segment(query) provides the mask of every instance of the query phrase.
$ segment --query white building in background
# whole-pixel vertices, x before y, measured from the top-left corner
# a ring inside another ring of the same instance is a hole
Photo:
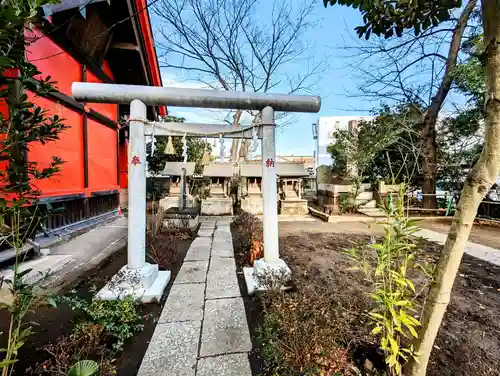
[[[316,167],[322,165],[332,165],[332,160],[330,155],[327,151],[327,147],[334,141],[334,133],[338,130],[347,130],[349,122],[353,120],[360,121],[371,121],[375,116],[355,116],[349,115],[347,116],[336,116],[320,117],[317,122],[313,124],[313,137],[315,141],[315,149],[314,154]]]

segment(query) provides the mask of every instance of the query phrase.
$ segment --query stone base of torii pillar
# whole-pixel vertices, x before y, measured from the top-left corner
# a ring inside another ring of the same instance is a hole
[[[143,303],[159,302],[167,285],[171,278],[171,271],[158,271],[158,265],[146,263],[142,268],[136,269],[130,269],[127,265],[121,268],[119,272],[97,294],[96,298],[104,300],[114,300],[130,296]]]
[[[266,262],[264,258],[254,261],[253,267],[243,267],[244,278],[248,294],[252,295],[257,291],[263,291],[271,289],[279,289],[283,290],[287,289],[287,284],[291,279],[291,271],[283,259],[278,259],[272,262]]]

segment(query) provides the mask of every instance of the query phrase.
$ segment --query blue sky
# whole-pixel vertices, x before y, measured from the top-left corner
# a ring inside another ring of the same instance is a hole
[[[361,17],[358,11],[350,8],[339,6],[324,8],[322,1],[317,0],[314,12],[313,19],[318,19],[318,23],[310,29],[305,39],[311,43],[312,47],[309,53],[318,58],[326,58],[330,68],[323,73],[311,91],[315,94],[321,96],[322,106],[319,114],[296,114],[288,124],[278,129],[277,134],[277,154],[312,155],[314,144],[312,138],[311,124],[317,121],[319,116],[326,116],[356,114],[367,114],[376,104],[365,99],[348,97],[347,93],[355,91],[358,82],[354,74],[345,69],[347,61],[341,57],[342,52],[337,49],[354,35],[353,28],[361,23]],[[169,113],[173,115],[182,116],[191,122],[218,122],[219,113],[213,111],[200,109],[169,107]],[[198,82],[186,80],[183,72],[175,69],[162,69],[162,74],[164,86],[191,87],[201,87]],[[157,21],[153,15],[153,29],[159,25]],[[304,69],[300,64],[296,64],[293,69],[299,70]],[[258,9],[265,14],[266,10],[266,5]],[[289,0],[295,5],[303,0]],[[272,3],[263,0],[263,4]]]

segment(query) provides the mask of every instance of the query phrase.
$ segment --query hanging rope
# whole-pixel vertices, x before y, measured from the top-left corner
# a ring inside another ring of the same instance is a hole
[[[245,128],[239,128],[235,130],[234,129],[223,132],[209,132],[202,134],[206,137],[217,137],[221,135],[227,135],[242,134],[247,131],[250,131],[254,126],[252,125]],[[177,129],[171,129],[167,131],[170,136],[176,136],[187,135],[187,134],[184,129],[181,128]],[[133,121],[141,121],[145,123],[143,124],[150,125],[155,122],[146,121],[139,119],[133,119]],[[256,126],[260,126],[258,123]]]
[[[219,135],[220,153],[220,160],[223,164],[225,162],[225,158],[224,153],[225,153],[224,142],[224,137],[223,139],[222,134]]]
[[[250,148],[250,153],[252,153],[256,152],[258,145],[258,139],[257,128],[254,126],[252,129],[252,138]]]
[[[155,135],[155,131],[156,129],[154,125],[153,127],[153,132],[151,136],[151,156],[153,156],[156,150],[156,144],[157,140]]]
[[[243,128],[234,129],[223,132],[216,132],[205,133],[205,148],[202,161],[203,165],[207,165],[211,163],[210,154],[207,147],[208,141],[208,137],[214,137],[218,136],[220,140],[220,158],[223,163],[225,160],[224,152],[225,154],[224,141],[223,135],[230,135],[241,134],[243,139],[244,133],[251,130],[252,132],[252,138],[251,143],[248,147],[250,152],[255,152],[258,146],[258,129],[260,126],[260,114],[254,118],[251,126]],[[172,135],[177,136],[183,135],[182,142],[183,144],[182,149],[183,163],[187,163],[187,143],[186,141],[187,133],[180,128],[178,129],[172,129],[168,130],[169,136],[164,150],[164,154],[173,155],[175,154],[175,149],[172,140]],[[153,124],[153,133],[155,132],[154,128],[155,122],[148,121],[147,119],[129,119],[129,121],[140,121],[147,125]]]
[[[184,133],[184,136],[182,136],[182,156],[184,159],[184,163],[187,163],[187,143],[186,136],[187,138],[187,133]]]

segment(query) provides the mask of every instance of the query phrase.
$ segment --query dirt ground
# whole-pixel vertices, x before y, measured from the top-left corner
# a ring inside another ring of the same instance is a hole
[[[452,298],[439,333],[428,370],[427,376],[500,376],[500,268],[475,258],[465,255],[454,286]],[[292,269],[299,291],[306,286],[311,287],[331,286],[332,292],[347,303],[357,299],[362,300],[363,292],[370,291],[361,275],[347,269],[353,264],[341,251],[358,242],[365,242],[372,236],[381,235],[381,227],[372,223],[358,223],[290,222],[280,224],[280,254]],[[426,242],[421,245],[420,257],[431,261],[437,259],[441,246]]]
[[[374,235],[383,235],[383,226],[371,220],[363,220],[362,218],[358,221],[354,221],[334,223],[330,223],[319,220],[303,222],[280,222],[279,225],[280,236],[285,235],[293,235],[301,232],[324,233],[364,233]],[[500,226],[489,225],[485,223],[479,224],[477,223],[473,226],[469,240],[476,243],[495,248],[500,250]],[[422,220],[419,224],[420,227],[441,233],[447,234],[451,225],[451,220],[437,220]]]
[[[496,225],[489,225],[485,223],[480,225],[476,223],[473,227],[469,239],[470,241],[498,249],[500,250],[500,226]],[[423,228],[438,232],[440,233],[447,234],[451,225],[451,221],[447,220],[441,221],[424,221],[419,225]]]
[[[378,224],[373,221],[368,220],[364,221],[362,218],[358,221],[333,223],[325,222],[321,220],[297,222],[279,222],[279,236],[293,235],[297,235],[301,233],[351,233],[358,234],[363,233],[377,236],[383,234],[383,226]]]
[[[79,316],[67,306],[61,305],[56,308],[45,306],[39,306],[29,313],[26,320],[32,322],[34,334],[29,337],[26,343],[20,350],[19,361],[16,365],[14,375],[27,375],[27,369],[47,359],[47,355],[41,348],[50,342],[55,342],[58,338],[71,332]],[[135,334],[133,341],[127,342],[122,352],[118,354],[116,360],[117,376],[135,376],[137,373],[161,312],[170,290],[171,284],[164,294],[159,304],[154,303],[140,306],[140,312],[144,317],[144,330]],[[80,277],[76,281],[65,288],[60,294],[75,290],[77,296],[90,299],[96,291],[105,285],[111,278],[127,261],[126,249],[122,249]],[[181,266],[192,239],[179,238],[173,240],[164,233],[160,233],[154,243],[159,251],[166,246],[170,252],[173,248],[176,252],[169,256],[172,274],[172,279],[174,279]],[[9,321],[5,311],[0,311],[0,332],[6,333]],[[0,347],[4,347],[6,339],[4,334],[0,338]]]

